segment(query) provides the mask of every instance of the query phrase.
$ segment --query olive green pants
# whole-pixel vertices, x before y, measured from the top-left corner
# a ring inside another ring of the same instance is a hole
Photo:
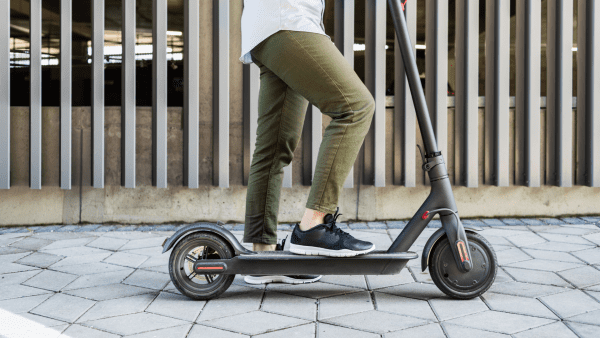
[[[277,242],[277,220],[284,167],[291,163],[294,151],[299,143],[309,102],[332,119],[326,129],[320,146],[315,170],[306,208],[334,214],[340,192],[357,156],[371,123],[375,107],[373,96],[337,48],[327,36],[308,32],[282,30],[265,39],[251,51],[252,60],[260,69],[259,109],[256,144],[250,169],[246,203],[244,242],[273,244]]]

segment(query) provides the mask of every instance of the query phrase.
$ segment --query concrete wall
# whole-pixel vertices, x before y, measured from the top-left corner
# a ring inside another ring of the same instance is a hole
[[[170,108],[168,114],[168,179],[169,189],[159,189],[151,186],[151,107],[137,107],[137,189],[128,189],[120,186],[120,107],[106,107],[105,135],[106,139],[105,165],[106,173],[106,189],[91,188],[91,111],[89,107],[73,108],[73,190],[61,190],[59,186],[59,108],[49,107],[43,109],[43,143],[42,190],[29,189],[29,108],[13,107],[11,113],[11,190],[0,190],[0,225],[102,223],[158,223],[216,221],[244,223],[246,187],[242,185],[243,168],[241,107],[237,118],[233,107],[231,115],[230,188],[211,187],[212,167],[210,110],[202,109],[200,126],[201,144],[200,189],[190,189],[182,186],[183,158],[181,108]],[[547,186],[532,188],[517,185],[501,188],[484,184],[482,175],[480,188],[453,187],[461,217],[559,216],[564,215],[600,215],[600,189],[581,186],[566,188]],[[380,188],[368,185],[343,190],[339,203],[342,220],[389,220],[410,218],[430,192],[423,175],[414,189],[391,185],[393,170],[393,123],[388,123],[386,151],[386,187]],[[302,218],[310,187],[302,185],[302,142],[299,143],[293,163],[293,187],[282,189],[279,213],[279,222],[299,222]],[[454,110],[449,108],[449,153],[446,158],[452,182],[454,180]],[[393,108],[387,108],[387,120],[393,121]],[[355,182],[358,182],[358,166],[354,166]],[[483,110],[480,110],[480,124],[483,131]],[[417,170],[420,170],[421,159],[416,159]],[[331,120],[324,116],[324,128]],[[514,159],[511,163],[511,172],[514,172]],[[479,156],[483,171],[483,156]],[[483,146],[483,134],[480,139]]]

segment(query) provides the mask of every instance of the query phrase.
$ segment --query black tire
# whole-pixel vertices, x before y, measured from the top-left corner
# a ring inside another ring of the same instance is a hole
[[[174,285],[183,295],[196,300],[209,300],[217,297],[227,290],[235,278],[235,274],[205,275],[199,275],[194,273],[192,260],[187,259],[189,254],[196,259],[227,259],[233,257],[233,251],[228,243],[218,236],[211,233],[203,232],[198,232],[190,235],[179,241],[172,251],[169,260],[169,271],[171,279]]]
[[[487,240],[483,237],[474,233],[468,232],[466,233],[473,265],[472,270],[466,273],[461,272],[456,265],[450,245],[446,235],[438,241],[432,250],[428,265],[430,274],[436,286],[447,295],[453,298],[460,299],[471,299],[479,296],[484,293],[490,288],[494,281],[497,273],[497,260],[495,252]]]

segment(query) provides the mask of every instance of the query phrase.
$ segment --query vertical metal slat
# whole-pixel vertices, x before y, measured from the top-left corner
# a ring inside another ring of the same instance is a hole
[[[455,182],[464,184],[468,187],[477,187],[479,175],[479,141],[478,104],[479,30],[479,0],[457,0],[456,5],[456,102],[455,117],[463,122],[457,128],[459,132],[456,150],[458,169],[457,174],[459,178]],[[461,119],[457,118],[460,114]]]
[[[573,31],[573,5],[572,0],[548,0],[548,23],[547,64],[548,73],[547,80],[547,127],[548,153],[547,158],[548,164],[547,183],[565,187],[572,187],[572,154],[572,139],[573,135],[572,126],[572,53]]]
[[[501,186],[509,186],[509,81],[510,63],[510,34],[506,33],[510,31],[510,0],[486,0],[486,79],[485,130],[486,134],[485,145],[485,167],[486,183]]]
[[[41,110],[42,106],[41,97],[41,93],[42,89],[41,84],[42,67],[41,62],[42,55],[41,51],[42,23],[42,7],[41,0],[31,0],[30,3],[30,187],[33,189],[41,189],[42,185],[41,178],[42,154],[42,117]]]
[[[401,52],[396,35],[394,35],[395,61],[395,65],[394,129],[394,175],[393,173],[394,180],[393,184],[398,185],[404,184],[407,187],[415,187],[416,183],[416,164],[415,160],[416,150],[416,113],[403,62]],[[416,42],[417,2],[406,3],[404,12],[406,20],[413,52],[416,57]]]
[[[600,25],[596,24],[595,20],[600,17],[600,6],[596,5],[595,0],[579,0],[578,7],[578,42],[577,61],[578,65],[577,120],[577,154],[578,161],[577,184],[593,187],[600,187],[600,115],[597,110],[600,93],[600,55],[596,50],[600,45]]]
[[[152,85],[153,95],[153,118],[152,122],[153,128],[153,184],[159,188],[167,188],[167,100],[167,15],[168,13],[167,0],[153,0],[153,81]]]
[[[517,2],[516,71],[517,76],[516,83],[516,155],[517,159],[516,172],[516,183],[522,183],[530,187],[540,187],[541,146],[540,103],[540,91],[541,81],[540,77],[541,65],[540,59],[541,47],[541,0],[530,0]]]
[[[199,15],[199,0],[191,0],[184,2],[184,109],[184,184],[190,188],[198,188],[199,184],[199,63],[199,23],[198,19]]]
[[[354,43],[355,23],[354,25],[355,15],[355,0],[346,0],[342,1],[336,1],[334,11],[334,20],[335,32],[334,39],[335,44],[349,64],[354,68],[354,52],[353,47]],[[353,188],[354,184],[354,167],[353,165],[344,184],[343,188]]]
[[[104,129],[105,114],[104,113],[104,32],[105,4],[104,0],[93,0],[92,7],[92,49],[93,53],[92,60],[92,136],[93,143],[92,170],[93,187],[102,189],[104,186],[104,166],[105,152]]]
[[[10,189],[10,95],[10,0],[0,0],[0,10],[2,17],[0,21],[0,189]]]
[[[229,0],[214,0],[213,3],[213,66],[213,127],[215,137],[213,140],[213,184],[223,188],[229,187],[229,43],[230,39],[229,34]]]
[[[123,1],[122,6],[122,18],[123,22],[122,27],[122,77],[121,81],[122,85],[121,134],[121,184],[127,188],[135,188],[136,182],[136,94],[135,90],[136,82],[136,64],[135,55],[136,33],[136,14],[135,1]]]
[[[60,84],[61,88],[60,101],[60,127],[61,131],[60,138],[60,179],[61,189],[71,189],[71,163],[72,156],[71,152],[72,146],[71,133],[72,127],[72,30],[72,0],[61,0],[60,5],[60,68],[61,80]]]
[[[368,142],[374,141],[369,145],[365,139],[365,170],[368,166],[368,160],[370,163],[369,151],[372,155],[374,166],[372,172],[374,179],[374,185],[377,187],[385,187],[385,153],[385,142],[386,130],[385,119],[386,115],[385,98],[386,36],[386,6],[387,4],[385,0],[366,0],[365,57],[365,82],[367,87],[371,92],[375,101],[375,112],[372,122],[372,126],[368,133],[373,135],[373,140],[367,134]]]
[[[426,98],[428,107],[431,117],[438,147],[443,156],[448,156],[447,148],[448,134],[447,92],[448,74],[448,1],[444,0],[426,0],[426,46],[427,50],[426,57]]]

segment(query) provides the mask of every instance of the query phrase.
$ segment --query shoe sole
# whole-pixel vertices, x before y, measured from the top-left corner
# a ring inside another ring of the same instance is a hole
[[[290,243],[290,251],[297,254],[304,255],[326,256],[333,257],[353,257],[359,255],[366,254],[376,249],[374,244],[370,249],[359,251],[351,250],[347,249],[337,250],[326,249],[317,247],[307,246],[298,245]]]
[[[307,279],[303,280],[295,279],[290,277],[282,276],[265,276],[257,277],[245,276],[244,281],[249,284],[254,284],[254,285],[270,283],[275,283],[298,284],[303,284],[315,282],[321,279],[322,276],[312,279]]]

